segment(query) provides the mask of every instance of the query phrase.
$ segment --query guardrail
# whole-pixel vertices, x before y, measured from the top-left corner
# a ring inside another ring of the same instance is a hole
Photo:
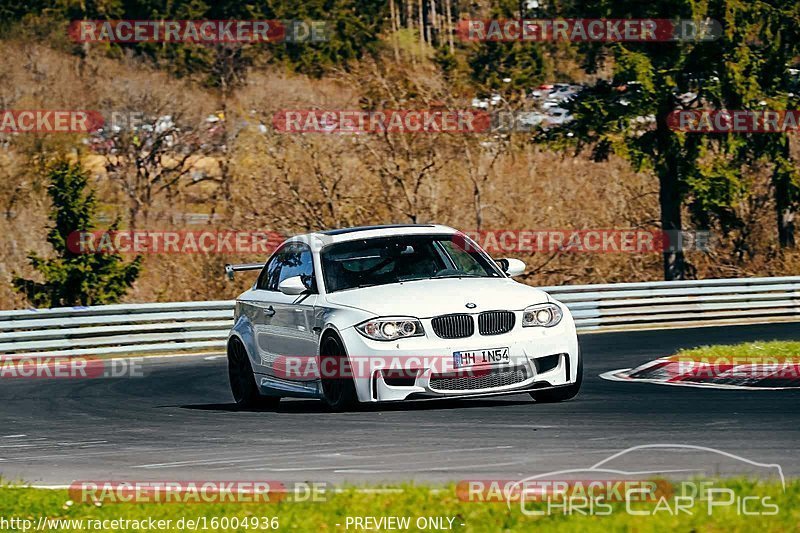
[[[223,350],[232,321],[234,301],[199,301],[144,304],[120,304],[99,306],[20,310],[0,312],[0,354],[45,354],[54,356],[165,353],[189,351]]]
[[[605,330],[656,329],[668,327],[686,327],[708,325],[728,325],[800,320],[800,276],[788,277],[693,280],[685,281],[630,283],[543,287],[551,295],[568,306],[573,314],[578,329],[584,331]]]
[[[74,355],[153,354],[212,351],[223,352],[227,335],[232,323],[233,301],[204,301],[143,304],[123,304],[100,306],[0,311],[0,354],[69,356]],[[565,303],[573,313],[579,331],[587,332],[735,324],[747,324],[783,321],[800,321],[800,277],[788,277],[703,280],[544,287],[553,297]]]

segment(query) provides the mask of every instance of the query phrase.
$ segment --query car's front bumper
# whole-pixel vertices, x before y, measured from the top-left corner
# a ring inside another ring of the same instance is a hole
[[[567,313],[560,324],[552,328],[524,328],[518,325],[509,333],[491,336],[474,335],[464,339],[442,339],[435,336],[425,320],[426,336],[387,342],[375,341],[365,338],[352,327],[340,332],[351,360],[374,357],[388,362],[388,368],[413,369],[410,378],[397,380],[380,369],[356,373],[354,379],[359,402],[395,401],[407,399],[483,396],[515,393],[567,385],[576,381],[579,354],[577,338],[571,316]],[[477,368],[472,375],[454,377],[442,371],[442,365],[425,363],[434,360],[451,360],[455,351],[509,348],[510,361],[497,366]]]

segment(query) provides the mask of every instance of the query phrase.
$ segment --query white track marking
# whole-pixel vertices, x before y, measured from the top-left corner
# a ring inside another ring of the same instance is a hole
[[[513,466],[525,464],[530,461],[522,460],[521,461],[517,461],[493,463],[482,464],[478,465],[474,463],[453,465],[438,467],[425,467],[422,469],[417,471],[422,472],[426,472],[430,471],[435,472],[450,472],[458,470],[470,471],[498,467]]]
[[[240,456],[233,456],[233,458],[210,457],[179,461],[160,463],[136,465],[132,468],[153,468],[177,466],[213,464],[228,462],[247,462],[259,460],[263,460],[263,457],[254,458],[236,459]],[[284,457],[296,455],[308,455],[316,450],[295,450],[293,451],[286,451],[271,455],[270,457]],[[333,445],[333,443],[320,443],[319,446],[328,446]],[[392,445],[373,445],[365,447],[386,446],[393,446]]]
[[[483,451],[498,449],[497,445],[489,447],[454,448],[450,449],[431,450],[429,449],[417,451],[409,451],[393,453],[390,455],[393,458],[400,456],[429,455],[446,453],[447,454],[458,452]],[[352,456],[352,458],[378,458],[384,456],[378,455],[362,455],[358,456]]]
[[[313,471],[323,471],[328,470],[333,471],[338,468],[342,468],[343,465],[325,465],[327,466],[311,467],[281,468],[275,467],[262,467],[250,469],[247,471],[256,471],[279,472]],[[374,465],[359,465],[361,466],[374,467],[378,468],[384,465],[382,464],[376,464]]]
[[[359,474],[370,474],[389,473],[394,471],[392,470],[380,470],[358,469],[341,469],[339,470],[335,470],[332,472],[336,473]]]
[[[258,461],[263,461],[264,457],[246,458],[239,458],[239,456],[234,456],[230,458],[210,457],[161,463],[135,465],[131,468],[153,469],[179,467],[186,466],[202,466],[209,465],[242,463]],[[271,454],[269,458],[288,458],[292,456],[303,456],[304,458],[313,457],[320,458],[324,455],[319,453],[335,443],[319,443],[320,449],[311,449],[287,451]],[[371,445],[355,446],[347,449],[347,451],[375,448],[380,448],[393,447],[393,444],[375,444]]]
[[[101,451],[95,451],[79,453],[71,450],[69,452],[65,453],[42,455],[15,457],[12,459],[16,462],[25,461],[37,461],[43,459],[52,459],[84,457],[108,455],[114,454],[115,455],[119,454],[123,451],[128,451],[128,449],[123,449],[115,448],[113,449],[108,449]]]
[[[108,444],[110,441],[102,440],[95,440],[93,441],[87,441],[65,442],[56,442],[55,444],[59,446],[78,446],[89,445]]]
[[[5,442],[12,442],[15,444],[0,444],[0,448],[19,448],[25,446],[38,446],[38,444],[28,444],[35,441],[42,441],[48,439],[45,437],[38,437],[31,439],[26,439],[23,441],[14,440],[16,441],[2,441]],[[17,444],[18,442],[22,442],[26,444]]]

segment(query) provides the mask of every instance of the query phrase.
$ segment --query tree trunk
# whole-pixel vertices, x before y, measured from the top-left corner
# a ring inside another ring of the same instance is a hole
[[[775,197],[779,244],[781,248],[793,248],[795,244],[795,220],[796,212],[792,200],[792,172],[789,149],[789,139],[783,134],[778,150],[779,155],[776,159],[772,178]]]
[[[778,221],[778,229],[779,243],[781,248],[791,248],[795,247],[795,223],[794,223],[796,212],[786,205],[783,209],[779,208],[777,213]]]
[[[428,26],[428,42],[432,45],[434,45],[438,24],[436,8],[436,0],[430,0],[430,16],[431,20]]]
[[[399,60],[399,52],[397,40],[397,31],[398,31],[396,14],[397,14],[394,0],[390,0],[390,6],[391,28],[392,34],[391,38],[394,54],[394,58],[397,63]]]
[[[395,19],[394,28],[398,31],[400,31],[402,27],[402,0],[395,4]]]
[[[668,281],[685,279],[685,262],[681,239],[682,224],[681,215],[681,200],[678,185],[677,173],[668,171],[675,168],[669,164],[659,177],[659,191],[660,217],[662,230],[667,238],[663,239],[667,245],[663,252],[663,258],[664,280]]]
[[[424,11],[423,0],[418,0],[418,13],[419,21],[420,43],[420,52],[424,57],[425,51],[425,32]]]
[[[446,30],[448,37],[448,41],[450,53],[453,54],[454,52],[453,32],[452,23],[451,0],[445,0],[445,19]]]
[[[682,227],[680,177],[680,169],[679,164],[682,156],[680,147],[666,122],[669,106],[668,100],[658,114],[656,137],[658,163],[655,168],[659,179],[659,199],[661,228],[664,239],[663,262],[664,280],[668,281],[685,279],[686,267],[681,236]]]

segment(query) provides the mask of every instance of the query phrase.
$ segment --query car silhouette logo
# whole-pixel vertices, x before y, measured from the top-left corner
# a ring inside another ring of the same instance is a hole
[[[469,309],[473,309],[477,307],[475,303],[470,303],[472,302],[464,304],[466,305],[464,306]]]

